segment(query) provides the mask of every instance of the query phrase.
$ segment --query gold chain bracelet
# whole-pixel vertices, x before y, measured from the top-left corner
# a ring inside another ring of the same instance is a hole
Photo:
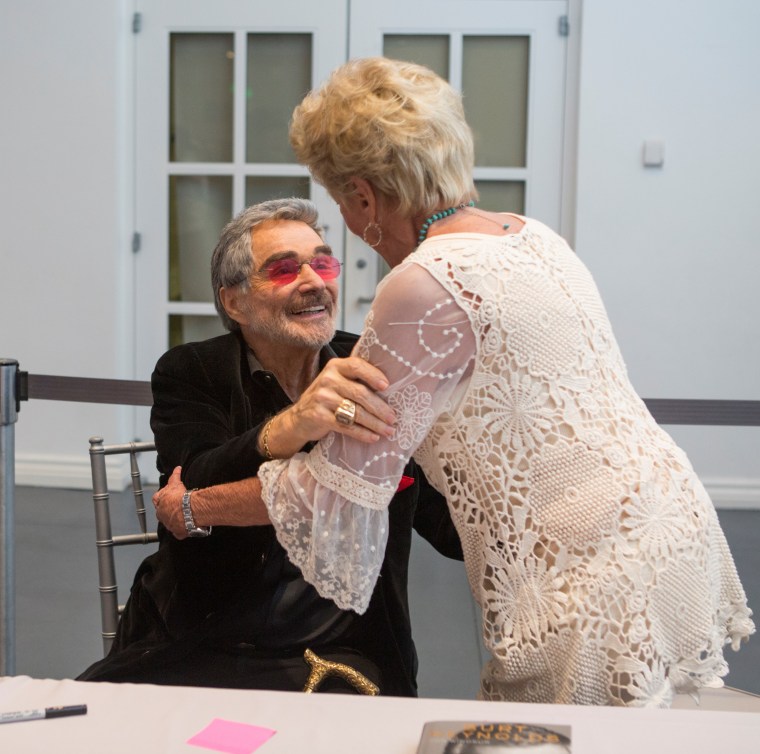
[[[273,456],[269,447],[269,436],[271,428],[276,416],[273,416],[267,423],[264,428],[261,439],[264,454],[268,461],[274,460],[274,456]]]

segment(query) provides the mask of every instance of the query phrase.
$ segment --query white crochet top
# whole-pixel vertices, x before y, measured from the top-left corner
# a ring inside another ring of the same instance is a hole
[[[562,239],[537,221],[527,219],[521,231],[508,235],[450,234],[429,238],[382,281],[355,352],[380,367],[392,383],[384,395],[398,415],[395,437],[368,446],[332,433],[307,454],[265,464],[260,471],[264,498],[280,541],[308,581],[342,608],[365,611],[383,561],[387,532],[387,506],[412,453],[433,485],[445,495],[463,546],[470,588],[482,611],[484,640],[493,657],[482,671],[483,698],[549,703],[669,705],[673,694],[718,684],[727,671],[722,648],[754,632],[744,593],[712,504],[683,452],[656,423],[631,385],[603,305],[589,272]]]

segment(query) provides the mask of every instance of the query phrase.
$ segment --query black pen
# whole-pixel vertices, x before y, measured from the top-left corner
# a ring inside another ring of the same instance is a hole
[[[0,724],[50,718],[78,715],[82,715],[87,713],[87,705],[72,705],[70,706],[48,707],[48,708],[24,711],[0,713]]]

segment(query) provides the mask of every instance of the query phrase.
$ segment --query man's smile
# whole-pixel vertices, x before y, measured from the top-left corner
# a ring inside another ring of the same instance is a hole
[[[321,302],[315,302],[307,304],[301,304],[291,309],[290,314],[302,318],[307,318],[318,317],[328,312],[328,304]]]

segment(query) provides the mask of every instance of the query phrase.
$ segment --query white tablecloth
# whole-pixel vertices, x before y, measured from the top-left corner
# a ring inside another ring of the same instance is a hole
[[[415,754],[423,723],[432,720],[473,720],[572,725],[572,754],[758,754],[760,750],[760,698],[726,690],[705,693],[701,708],[658,710],[520,704],[489,702],[338,695],[77,682],[70,680],[42,680],[21,676],[0,679],[0,712],[64,705],[88,704],[88,712],[85,716],[39,720],[0,725],[0,754],[41,754],[59,752],[82,754],[166,754],[210,751],[185,743],[215,718],[272,728],[278,732],[257,751],[264,754]],[[682,706],[695,706],[688,700],[680,700]]]

